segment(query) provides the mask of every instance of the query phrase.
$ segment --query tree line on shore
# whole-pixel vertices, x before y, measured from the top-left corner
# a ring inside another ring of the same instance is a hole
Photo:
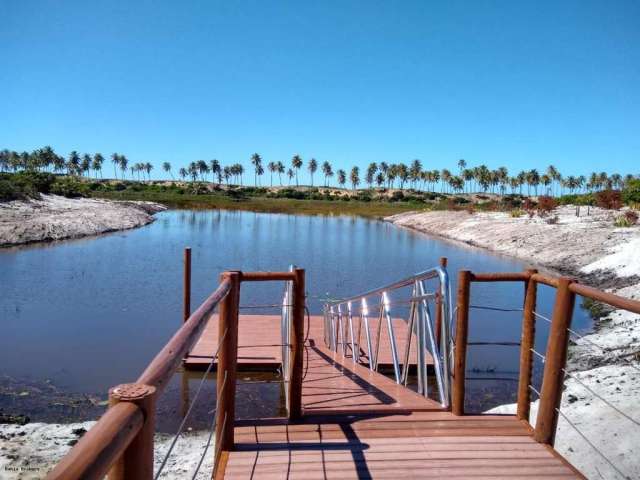
[[[284,174],[289,184],[299,186],[299,171],[306,166],[312,187],[319,169],[324,178],[323,186],[329,187],[334,176],[338,186],[344,189],[347,184],[355,190],[364,183],[369,187],[411,189],[415,190],[459,194],[479,191],[504,194],[508,192],[523,194],[526,186],[526,195],[543,193],[552,196],[559,196],[565,193],[588,193],[611,189],[621,189],[631,180],[637,177],[632,174],[621,175],[617,173],[593,172],[589,176],[577,175],[564,175],[553,165],[548,166],[543,173],[536,169],[521,171],[511,176],[506,166],[493,170],[484,165],[469,167],[464,159],[457,161],[458,173],[445,169],[424,169],[421,161],[417,159],[408,164],[402,163],[372,162],[361,172],[360,167],[354,165],[349,172],[342,169],[334,170],[330,162],[325,161],[320,164],[314,157],[306,162],[298,155],[294,155],[288,167],[282,161],[270,161],[266,165],[272,187],[274,182],[274,174],[282,187]],[[73,151],[65,158],[48,146],[29,152],[18,152],[5,149],[0,151],[0,171],[50,171],[76,176],[92,176],[102,178],[105,156],[99,153],[90,154]],[[224,166],[216,159],[208,161],[202,160],[190,162],[187,167],[180,168],[177,173],[183,181],[209,181],[209,174],[213,183],[242,185],[245,168],[240,162]],[[115,179],[150,180],[154,165],[149,162],[132,163],[124,154],[114,153],[109,156]],[[255,187],[260,186],[266,171],[262,157],[256,152],[250,158]],[[160,168],[175,180],[171,163],[163,162]]]

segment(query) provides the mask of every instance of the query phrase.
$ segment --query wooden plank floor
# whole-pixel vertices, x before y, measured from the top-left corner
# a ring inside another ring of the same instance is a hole
[[[238,361],[239,369],[256,370],[261,369],[276,370],[280,367],[281,361],[280,315],[241,315],[239,319]],[[208,322],[202,335],[192,350],[184,361],[186,369],[203,370],[207,368],[218,346],[218,318],[215,314]],[[379,367],[384,370],[392,369],[391,351],[389,337],[385,326],[380,335]],[[406,323],[400,319],[394,319],[393,327],[396,334],[398,351],[401,356],[406,344],[407,330]],[[309,321],[309,338],[323,339],[323,316],[310,316]],[[361,345],[365,347],[360,349],[362,363],[368,365],[365,335],[362,329],[361,334]],[[412,341],[410,364],[415,366],[415,334]],[[376,331],[378,318],[370,319],[370,328],[373,336]],[[430,356],[426,363],[433,364]],[[350,346],[347,356],[351,356]],[[353,328],[357,328],[358,321]]]
[[[303,418],[295,422],[282,418],[235,421],[235,450],[222,453],[216,478],[245,479],[371,479],[376,478],[517,479],[575,479],[584,477],[550,447],[534,442],[530,425],[511,416],[499,415],[455,416],[441,409],[439,404],[395,383],[387,377],[326,348],[322,339],[322,317],[312,317],[305,349],[302,394]],[[278,316],[244,315],[240,318],[239,341],[239,366],[280,365],[280,333]],[[214,319],[186,361],[187,366],[196,367],[209,363],[217,346],[217,319]]]
[[[514,479],[574,479],[583,477],[555,452],[531,439],[529,426],[512,416],[485,415],[456,417],[447,412],[416,412],[405,415],[392,414],[381,416],[307,416],[297,423],[290,423],[283,419],[273,419],[238,422],[235,431],[236,449],[225,454],[224,478],[261,479],[364,479],[381,478]]]
[[[399,385],[392,380],[363,366],[356,363],[349,357],[345,358],[341,354],[333,352],[322,346],[322,340],[318,342],[310,338],[305,350],[305,366],[302,393],[303,414],[340,413],[344,414],[355,413],[430,410],[441,410],[440,406],[437,402],[427,399],[405,387]]]

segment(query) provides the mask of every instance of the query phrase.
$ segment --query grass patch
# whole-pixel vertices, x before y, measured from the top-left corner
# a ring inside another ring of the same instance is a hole
[[[95,190],[91,195],[95,197],[117,200],[141,200],[161,203],[173,208],[194,209],[213,209],[244,210],[268,213],[304,214],[315,215],[356,215],[371,218],[379,218],[408,211],[425,209],[425,203],[364,201],[354,199],[349,201],[323,200],[301,200],[290,198],[272,198],[244,195],[229,195],[221,193],[198,194],[180,193],[172,191],[135,191],[131,190],[109,191]]]

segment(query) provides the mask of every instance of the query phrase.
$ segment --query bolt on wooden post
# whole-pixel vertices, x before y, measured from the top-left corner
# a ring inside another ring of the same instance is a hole
[[[533,350],[535,346],[535,312],[537,300],[537,282],[531,277],[538,272],[536,269],[529,269],[525,272],[530,276],[525,282],[525,297],[523,311],[523,320],[521,336],[520,349],[519,382],[518,386],[517,407],[517,416],[519,419],[529,421],[530,415],[530,386],[532,377],[533,361]]]
[[[295,419],[302,417],[302,377],[303,373],[304,335],[305,295],[305,269],[294,269],[295,278],[293,284],[293,315],[290,342],[291,355],[290,359],[289,394],[289,418]]]
[[[573,280],[566,277],[560,277],[558,285],[547,346],[544,371],[538,412],[534,434],[534,439],[541,443],[554,445],[560,406],[569,338],[569,332],[575,301],[575,295],[569,287]]]
[[[134,383],[118,385],[109,391],[109,405],[113,406],[121,402],[130,402],[136,404],[142,411],[144,415],[144,424],[133,440],[121,455],[120,459],[113,464],[108,475],[108,480],[123,480],[132,479],[149,480],[153,478],[154,456],[154,449],[156,389],[152,386]]]
[[[470,271],[461,270],[458,277],[457,296],[456,337],[454,355],[454,374],[452,394],[452,413],[455,415],[464,415],[465,388],[466,368],[466,356],[468,336],[469,304],[471,279],[472,275]]]
[[[240,285],[241,276],[240,272],[224,272],[221,276],[221,282],[228,278],[231,283],[231,287],[227,295],[220,304],[219,311],[219,325],[218,338],[223,339],[219,348],[217,368],[217,377],[216,442],[216,452],[232,450],[234,445],[235,395],[237,371],[238,328]]]

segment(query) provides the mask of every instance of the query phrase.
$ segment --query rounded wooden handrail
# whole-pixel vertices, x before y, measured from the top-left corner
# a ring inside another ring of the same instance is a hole
[[[160,394],[174,372],[176,368],[199,338],[206,324],[206,321],[220,302],[229,293],[231,286],[230,280],[225,278],[218,287],[200,306],[188,319],[165,346],[157,355],[138,379],[137,383],[155,386]]]
[[[596,289],[588,286],[577,283],[573,283],[569,285],[569,289],[574,293],[606,304],[638,314],[640,314],[640,302]]]
[[[138,406],[130,402],[122,402],[110,408],[98,421],[79,441],[72,449],[56,466],[47,476],[47,480],[102,479],[140,431],[144,422],[144,414]]]
[[[532,275],[532,279],[537,282],[549,286],[557,288],[559,284],[559,280],[557,277],[553,277],[546,275],[538,273]]]
[[[294,272],[265,272],[259,271],[257,272],[241,272],[241,281],[294,281],[296,277]]]
[[[522,281],[526,281],[530,278],[530,274],[526,272],[499,272],[495,273],[470,273],[470,282],[501,282]]]

